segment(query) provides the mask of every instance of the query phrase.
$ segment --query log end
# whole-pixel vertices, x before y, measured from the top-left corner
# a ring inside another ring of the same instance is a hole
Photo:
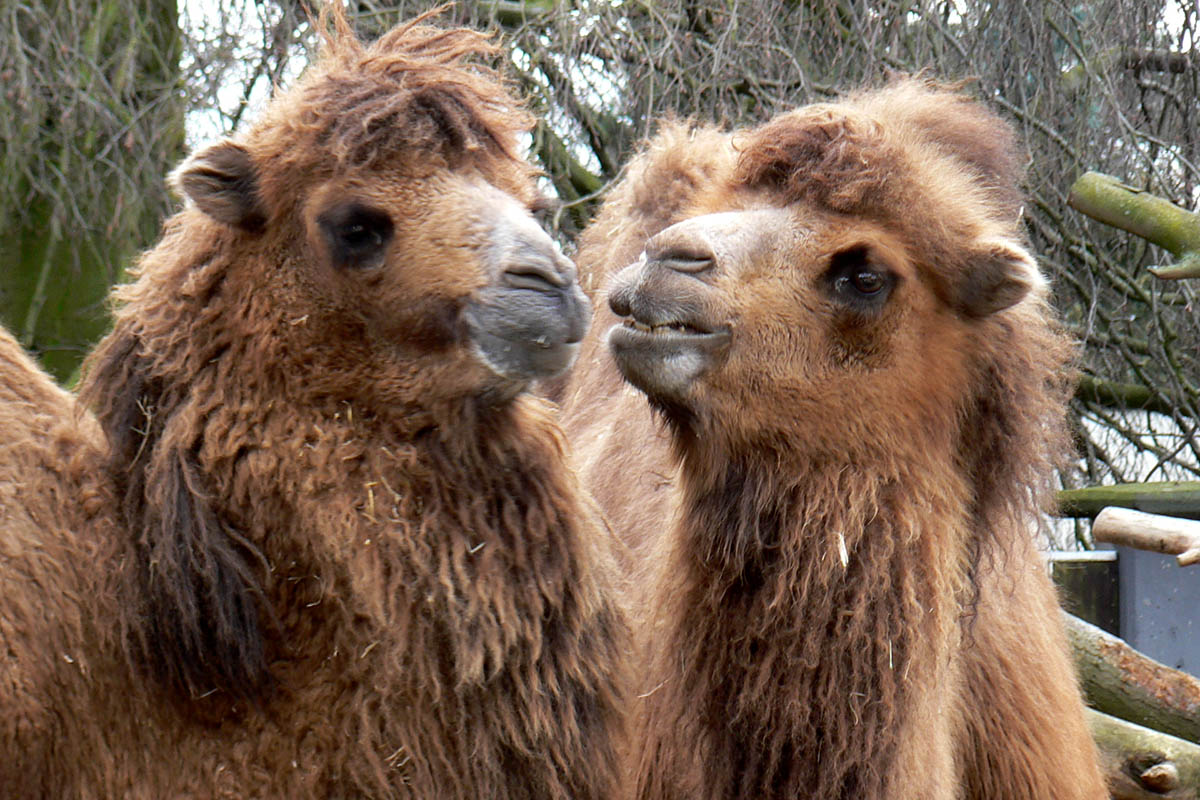
[[[1180,787],[1180,779],[1178,769],[1171,761],[1163,761],[1142,771],[1138,777],[1139,781],[1145,788],[1160,794],[1166,794]]]

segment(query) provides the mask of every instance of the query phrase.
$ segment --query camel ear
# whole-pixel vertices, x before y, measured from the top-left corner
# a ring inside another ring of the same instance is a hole
[[[201,210],[218,221],[247,231],[260,231],[266,222],[266,213],[259,195],[258,176],[252,157],[245,148],[230,141],[224,141],[195,153],[183,162],[171,175],[170,183]]]
[[[115,478],[121,506],[121,519],[136,547],[136,573],[142,606],[130,634],[133,649],[171,686],[194,698],[217,688],[246,697],[269,682],[261,614],[269,614],[260,585],[265,561],[259,550],[229,524],[214,505],[212,492],[196,455],[195,435],[189,426],[175,426],[178,400],[154,371],[137,335],[118,329],[99,345],[90,363],[84,399],[94,408],[111,446],[110,469]]]
[[[957,289],[955,303],[961,313],[968,317],[982,318],[1003,310],[1017,303],[1033,290],[1044,288],[1045,282],[1032,255],[1021,245],[1007,239],[986,239],[977,242],[974,251],[968,255],[967,270]]]

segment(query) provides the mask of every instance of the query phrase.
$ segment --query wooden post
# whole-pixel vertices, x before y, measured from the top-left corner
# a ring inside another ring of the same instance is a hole
[[[1090,487],[1058,491],[1059,514],[1070,517],[1094,517],[1109,505],[1137,509],[1146,512],[1195,519],[1200,518],[1200,481],[1168,481],[1166,482],[1131,483]]]

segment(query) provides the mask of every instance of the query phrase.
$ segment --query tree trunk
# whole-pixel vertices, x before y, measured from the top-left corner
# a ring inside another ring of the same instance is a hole
[[[60,380],[68,382],[91,345],[109,328],[106,295],[133,256],[153,240],[164,212],[170,208],[163,177],[182,153],[184,124],[180,65],[181,41],[175,0],[107,0],[83,4],[42,0],[11,14],[0,50],[4,51],[4,91],[0,98],[0,211],[7,223],[0,250],[0,320]]]

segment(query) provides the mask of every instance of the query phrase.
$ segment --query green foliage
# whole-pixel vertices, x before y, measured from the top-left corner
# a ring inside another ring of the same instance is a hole
[[[138,250],[150,244],[169,202],[162,177],[182,153],[183,125],[179,63],[181,41],[174,0],[42,0],[38,2],[0,1],[0,211],[7,224],[0,242],[0,320],[63,381],[75,372],[83,355],[107,327],[106,292]]]

